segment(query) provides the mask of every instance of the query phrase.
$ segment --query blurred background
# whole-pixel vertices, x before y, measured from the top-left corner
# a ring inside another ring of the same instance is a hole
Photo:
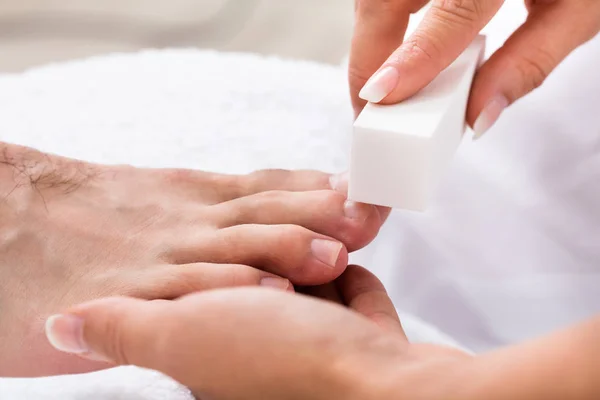
[[[114,52],[129,52],[149,48],[182,47],[210,48],[219,50],[252,52],[338,64],[348,52],[352,29],[354,0],[0,0],[0,72],[16,72],[43,64]]]

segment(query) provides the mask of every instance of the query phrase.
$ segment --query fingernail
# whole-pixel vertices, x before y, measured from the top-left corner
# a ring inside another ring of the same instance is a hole
[[[362,223],[367,219],[370,213],[370,206],[352,201],[351,200],[347,200],[344,205],[344,213],[347,218],[358,221]]]
[[[285,290],[289,290],[289,289],[291,285],[289,280],[281,278],[273,277],[264,277],[266,278],[262,278],[260,283],[262,287],[263,286],[278,289]]]
[[[505,96],[499,95],[493,97],[486,105],[476,120],[473,126],[474,136],[474,140],[478,139],[495,124],[498,119],[504,110],[508,107],[509,103]]]
[[[336,191],[346,194],[347,193],[348,181],[348,172],[344,172],[344,173],[333,175],[330,178],[330,185],[333,190]]]
[[[343,245],[341,243],[332,241],[331,240],[315,239],[311,245],[311,250],[314,257],[323,263],[332,268],[336,266]]]
[[[397,69],[391,66],[387,66],[376,73],[372,76],[359,93],[359,97],[364,100],[374,103],[378,103],[390,94],[396,87],[399,81],[399,75]]]
[[[53,315],[47,319],[45,327],[46,335],[51,345],[58,350],[63,352],[75,354],[82,354],[90,352],[83,338],[83,328],[84,322],[81,318],[71,315]]]

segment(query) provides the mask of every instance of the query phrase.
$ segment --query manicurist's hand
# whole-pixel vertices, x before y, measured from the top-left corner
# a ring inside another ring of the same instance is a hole
[[[112,364],[127,365],[131,364],[161,371],[189,387],[198,398],[215,400],[230,399],[388,399],[392,398],[423,399],[454,399],[453,394],[460,392],[460,384],[469,381],[461,377],[472,361],[471,357],[459,351],[428,345],[410,345],[406,339],[394,308],[381,283],[371,274],[360,267],[350,266],[334,284],[322,287],[320,292],[327,300],[277,290],[244,288],[214,290],[188,296],[175,301],[146,301],[127,298],[112,298],[77,306],[47,320],[47,335],[56,348],[86,357],[109,360]],[[329,301],[338,300],[345,306]]]
[[[434,0],[424,19],[416,31],[403,42],[409,16],[427,4],[427,0],[356,0],[356,25],[350,61],[349,75],[353,104],[357,115],[367,102],[394,104],[414,94],[430,82],[459,56],[481,30],[494,16],[503,4],[504,0]],[[481,68],[474,82],[467,113],[467,121],[473,126],[476,136],[480,136],[494,123],[505,108],[540,85],[556,66],[573,50],[597,34],[600,29],[600,0],[526,0],[530,17]]]

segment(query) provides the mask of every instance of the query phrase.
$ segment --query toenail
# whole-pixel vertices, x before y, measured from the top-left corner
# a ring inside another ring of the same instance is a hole
[[[271,277],[266,277],[262,279],[260,283],[261,285],[262,286],[279,289],[283,290],[287,290],[289,289],[291,285],[289,280],[283,278]]]
[[[346,217],[350,219],[355,220],[362,223],[367,219],[370,213],[370,206],[363,204],[358,203],[350,200],[347,200],[344,205],[344,213]]]
[[[312,253],[315,258],[328,266],[333,268],[336,267],[339,256],[343,246],[341,243],[329,240],[316,239],[312,241],[311,248]]]
[[[83,354],[88,352],[89,350],[83,338],[83,321],[81,318],[71,315],[55,315],[48,318],[45,325],[47,339],[53,347],[60,351],[73,354]]]
[[[346,172],[341,174],[331,175],[329,180],[331,188],[336,191],[344,193],[348,193],[347,192],[348,172]]]

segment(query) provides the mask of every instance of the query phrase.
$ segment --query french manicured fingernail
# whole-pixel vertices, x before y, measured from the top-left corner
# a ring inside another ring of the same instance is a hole
[[[333,175],[330,178],[330,185],[333,190],[336,191],[343,193],[347,193],[348,183],[348,172],[344,172],[344,173]]]
[[[330,240],[316,239],[312,241],[311,248],[312,253],[315,258],[330,267],[334,268],[337,264],[338,259],[343,246],[341,243],[332,241]]]
[[[372,76],[359,93],[360,98],[369,102],[378,103],[390,94],[396,87],[399,81],[399,74],[397,69],[391,66],[387,66],[377,72]]]
[[[347,200],[344,204],[344,213],[346,217],[350,219],[355,220],[362,223],[367,219],[370,213],[370,206],[363,204],[355,202],[356,201]]]
[[[474,136],[474,140],[478,139],[495,124],[502,113],[509,105],[509,101],[503,95],[499,95],[493,97],[486,105],[476,120],[473,126]]]
[[[260,283],[262,287],[263,286],[278,289],[285,290],[289,290],[289,289],[291,285],[289,280],[281,278],[271,277],[264,277],[266,278],[262,278]]]
[[[84,320],[76,316],[68,315],[53,315],[47,319],[45,327],[46,335],[48,340],[53,347],[60,351],[73,354],[84,354],[90,351],[83,338],[83,332]]]

